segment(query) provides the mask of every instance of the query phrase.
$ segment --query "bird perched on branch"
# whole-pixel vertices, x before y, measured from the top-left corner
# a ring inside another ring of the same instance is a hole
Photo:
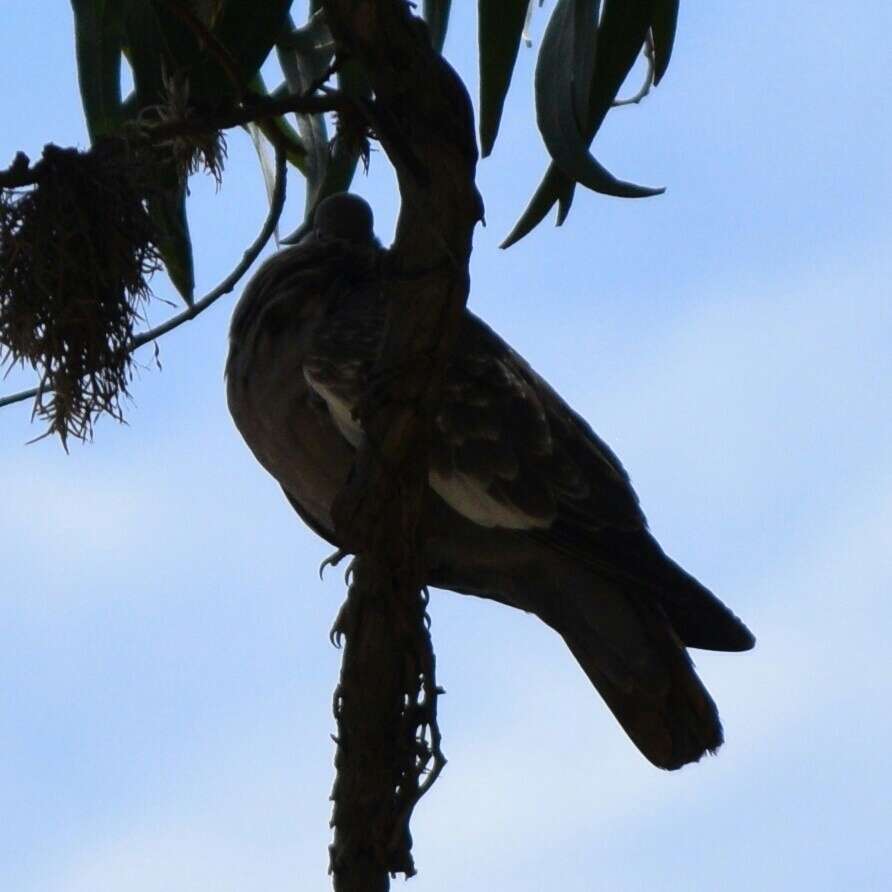
[[[466,311],[448,368],[431,438],[428,479],[430,491],[422,521],[428,584],[491,599],[534,613],[558,632],[633,742],[654,765],[672,770],[716,750],[724,740],[716,706],[695,672],[686,648],[741,652],[754,646],[752,633],[715,596],[666,556],[649,531],[626,472],[613,452],[534,370],[477,317]],[[330,509],[350,470],[355,450],[364,435],[353,411],[367,386],[385,330],[388,294],[381,273],[382,250],[374,235],[371,208],[359,197],[340,193],[320,203],[306,238],[267,261],[248,285],[233,315],[227,373],[229,407],[236,424],[257,459],[278,481],[301,518],[321,536],[340,548]]]

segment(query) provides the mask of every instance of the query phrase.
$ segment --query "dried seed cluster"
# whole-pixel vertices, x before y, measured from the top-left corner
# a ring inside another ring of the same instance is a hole
[[[57,433],[65,444],[69,435],[82,439],[90,438],[95,419],[104,412],[122,421],[121,398],[127,398],[133,363],[128,347],[150,292],[147,279],[161,266],[155,232],[144,203],[151,186],[150,159],[121,140],[107,140],[85,153],[47,146],[39,166],[40,178],[34,189],[0,192],[0,360],[6,364],[23,363],[31,366],[41,375],[41,391],[34,412],[49,424],[45,435]]]

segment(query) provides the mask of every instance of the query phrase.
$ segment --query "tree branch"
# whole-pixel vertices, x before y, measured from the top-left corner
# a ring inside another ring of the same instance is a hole
[[[37,396],[39,392],[39,388],[35,387],[26,390],[0,397],[0,408],[26,401]]]
[[[0,188],[19,188],[35,184],[39,177],[39,163],[32,168],[30,166],[30,160],[26,154],[20,151],[16,155],[9,168],[0,171]]]
[[[160,143],[174,138],[228,129],[281,116],[288,113],[313,114],[341,111],[353,101],[332,89],[320,95],[290,95],[278,97],[265,97],[254,94],[246,95],[239,106],[217,112],[195,113],[188,117],[152,124],[142,124],[139,129],[145,139],[152,143]],[[41,180],[42,160],[31,166],[28,156],[23,152],[18,152],[10,166],[0,172],[0,188],[20,188],[35,185]],[[367,113],[369,109],[363,108],[363,114]]]
[[[396,170],[402,200],[397,232],[384,282],[390,308],[387,330],[369,390],[358,409],[365,436],[348,483],[332,507],[339,538],[357,555],[355,580],[337,626],[346,643],[336,701],[338,740],[330,868],[337,892],[373,892],[389,888],[388,873],[414,874],[408,822],[415,804],[443,766],[436,720],[437,685],[433,650],[425,623],[423,539],[419,523],[427,491],[428,439],[446,365],[470,288],[468,268],[473,230],[483,211],[474,181],[477,153],[470,100],[459,77],[432,48],[424,24],[411,15],[405,0],[322,0],[326,18],[340,53],[359,59],[369,76],[375,96],[375,131]]]
[[[258,236],[244,253],[241,260],[228,276],[206,295],[189,307],[160,325],[134,337],[130,350],[135,350],[149,342],[153,341],[202,313],[221,297],[231,292],[255,261],[275,230],[284,206],[286,187],[286,156],[284,150],[276,146],[276,177],[268,215]]]
[[[278,97],[267,97],[249,94],[244,97],[240,106],[219,112],[197,113],[185,119],[178,119],[144,127],[151,142],[161,142],[175,137],[226,129],[257,122],[289,113],[312,114],[340,111],[352,101],[332,89],[320,95],[295,94]]]
[[[633,96],[622,99],[615,99],[612,103],[612,107],[620,107],[639,103],[648,96],[654,85],[655,71],[655,57],[652,31],[648,31],[644,45],[644,55],[646,60],[647,68],[642,85],[639,89]]]

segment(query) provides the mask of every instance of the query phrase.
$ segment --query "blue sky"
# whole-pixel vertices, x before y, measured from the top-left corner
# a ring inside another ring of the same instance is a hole
[[[639,107],[615,111],[597,142],[598,155],[618,176],[669,187],[662,198],[626,203],[581,193],[564,228],[544,226],[509,252],[497,251],[546,164],[532,118],[532,52],[523,51],[496,152],[478,171],[490,225],[475,237],[471,304],[551,381],[623,458],[663,546],[744,617],[760,641],[749,655],[693,654],[722,712],[728,742],[717,757],[670,775],[650,767],[629,743],[556,636],[532,619],[493,604],[435,592],[431,611],[444,697],[441,716],[449,765],[415,817],[416,890],[507,888],[515,890],[878,890],[892,888],[887,842],[890,811],[892,564],[892,304],[892,171],[884,36],[892,30],[889,5],[865,0],[854,7],[792,0],[754,15],[751,4],[683,4],[676,54],[663,85]],[[146,358],[126,427],[100,423],[94,443],[65,454],[55,441],[24,445],[35,433],[26,406],[0,412],[0,824],[0,887],[21,892],[117,892],[325,888],[332,755],[330,697],[340,658],[326,637],[343,592],[337,572],[319,583],[315,568],[329,549],[303,527],[239,439],[226,413],[222,377],[230,299],[162,341],[162,373]],[[45,143],[83,144],[68,4],[6,0],[2,8],[0,165]],[[234,134],[223,189],[197,177],[191,205],[200,290],[210,288],[238,258],[265,215],[262,182],[248,140]],[[375,206],[380,236],[391,239],[396,202],[391,174],[379,152],[370,177],[356,184]],[[475,90],[472,4],[457,6],[446,53]],[[303,198],[295,179],[287,212],[297,222]],[[12,373],[6,391],[29,385],[28,375]]]

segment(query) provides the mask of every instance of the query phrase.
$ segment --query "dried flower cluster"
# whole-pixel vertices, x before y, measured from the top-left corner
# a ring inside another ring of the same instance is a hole
[[[150,159],[121,140],[107,140],[85,153],[48,146],[39,165],[40,177],[34,189],[0,192],[0,362],[28,364],[40,374],[41,388],[34,412],[49,424],[45,435],[58,434],[64,445],[69,435],[82,439],[90,438],[95,419],[104,412],[122,421],[121,402],[132,379],[131,340],[143,306],[150,295],[148,279],[160,266],[154,229],[144,203],[150,188]]]
[[[140,113],[138,131],[153,141],[161,152],[167,153],[176,170],[181,182],[186,182],[189,176],[202,170],[210,174],[220,187],[227,150],[225,137],[222,131],[208,128],[200,124],[190,98],[190,87],[188,79],[179,75],[170,75],[165,72],[162,77],[164,88],[161,103],[147,107]],[[168,129],[175,131],[168,139],[159,140],[153,136],[153,129],[157,131]]]

